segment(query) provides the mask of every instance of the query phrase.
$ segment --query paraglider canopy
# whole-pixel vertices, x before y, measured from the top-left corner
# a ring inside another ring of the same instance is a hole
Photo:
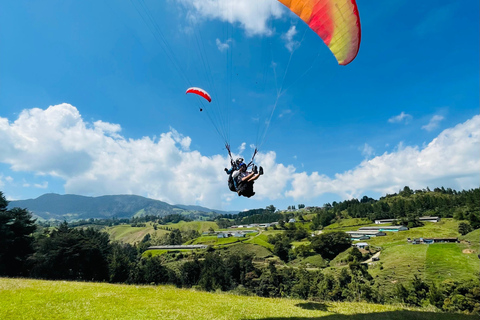
[[[200,88],[196,87],[192,87],[187,89],[186,94],[191,93],[198,95],[202,97],[208,101],[209,102],[213,101],[212,100],[210,95],[204,90]]]
[[[278,0],[303,20],[314,32],[318,34],[334,55],[340,65],[346,65],[353,61],[359,50],[361,37],[360,20],[356,2],[355,0]]]

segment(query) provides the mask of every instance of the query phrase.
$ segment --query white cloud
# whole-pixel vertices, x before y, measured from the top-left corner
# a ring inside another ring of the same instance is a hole
[[[407,114],[402,111],[401,114],[396,116],[392,117],[389,119],[388,120],[389,123],[397,123],[404,122],[407,124],[412,118],[412,116],[408,114]]]
[[[278,116],[278,118],[283,118],[283,117],[292,113],[292,110],[288,109],[286,109],[282,111]]]
[[[438,127],[440,122],[441,121],[445,118],[444,117],[440,115],[434,115],[430,120],[428,124],[421,127],[425,130],[428,131],[432,131]]]
[[[32,185],[36,188],[45,189],[49,188],[48,187],[48,182],[46,181],[41,184],[36,184]]]
[[[172,203],[198,203],[220,208],[222,199],[227,199],[226,180],[224,172],[217,169],[224,167],[228,160],[223,156],[204,157],[197,151],[188,151],[192,139],[183,136],[173,129],[156,139],[145,137],[138,139],[126,139],[118,134],[120,126],[99,121],[92,125],[84,121],[75,107],[68,104],[49,106],[46,110],[36,109],[24,110],[12,124],[6,119],[0,117],[0,162],[10,164],[13,171],[27,171],[42,175],[56,176],[65,180],[65,193],[71,193],[93,195],[116,194],[139,194]],[[26,182],[29,187],[33,185]]]
[[[280,18],[283,12],[282,5],[277,1],[270,0],[268,1],[264,0],[260,1],[256,0],[244,0],[240,1],[236,0],[182,0],[180,1],[189,11],[188,16],[193,22],[197,22],[200,18],[209,19],[217,19],[231,23],[239,23],[249,36],[258,35],[270,35],[274,32],[269,28],[267,23],[270,18]]]
[[[372,147],[366,143],[360,148],[362,155],[366,158],[370,158],[375,153],[373,147]]]
[[[220,52],[224,52],[226,50],[230,48],[230,44],[232,41],[232,39],[228,39],[224,42],[222,43],[217,37],[216,42],[217,48],[218,48]]]
[[[98,121],[92,124],[84,121],[76,108],[68,104],[61,104],[44,109],[25,109],[13,123],[0,116],[0,162],[10,164],[12,171],[25,171],[40,175],[59,177],[65,181],[65,192],[86,195],[125,194],[137,194],[172,203],[195,204],[218,208],[228,204],[237,196],[226,188],[226,176],[222,169],[229,163],[228,157],[219,155],[207,157],[194,150],[190,150],[191,139],[172,129],[156,138],[127,139],[120,135],[121,129],[119,125]],[[327,193],[337,194],[346,199],[360,196],[366,192],[390,193],[395,192],[407,185],[415,189],[420,188],[442,186],[458,189],[478,187],[480,160],[480,114],[467,121],[442,132],[428,144],[421,147],[400,145],[393,151],[361,162],[357,167],[331,177],[318,172],[298,172],[294,166],[277,163],[275,151],[260,153],[256,156],[256,163],[263,166],[266,173],[255,182],[255,200],[293,198],[297,200],[315,198]],[[374,156],[373,149],[366,143],[361,150],[366,155]],[[238,148],[240,156],[247,148],[243,142]],[[0,172],[0,187],[8,180]],[[33,186],[48,189],[48,183],[44,182]],[[31,187],[31,183],[23,182]]]
[[[345,198],[358,197],[367,191],[374,191],[382,194],[395,192],[407,185],[415,189],[430,186],[442,186],[463,189],[478,187],[480,160],[480,116],[478,115],[471,119],[454,127],[445,130],[423,148],[400,145],[396,151],[391,153],[385,153],[370,160],[363,161],[360,165],[353,169],[340,174],[336,174],[334,179],[314,172],[309,176],[305,173],[294,174],[292,183],[293,189],[287,191],[285,195],[297,198],[313,198],[329,192],[341,195]]]
[[[284,40],[286,44],[285,45],[287,49],[291,52],[293,52],[300,44],[301,43],[295,40],[294,41],[294,37],[297,33],[296,26],[292,25],[286,34],[282,35],[282,39]]]

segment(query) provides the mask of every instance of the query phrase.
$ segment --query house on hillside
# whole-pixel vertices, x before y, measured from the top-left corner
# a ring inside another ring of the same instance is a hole
[[[420,216],[419,221],[424,222],[438,222],[442,219],[439,217],[433,216],[435,217],[429,216],[423,216],[425,217],[421,217]]]
[[[245,233],[241,232],[236,232],[232,235],[237,238],[245,237],[246,235]]]
[[[346,233],[350,235],[352,237],[366,236],[371,237],[384,236],[387,234],[384,232],[382,232],[374,230],[359,230],[355,231],[346,231]]]
[[[416,238],[411,241],[412,244],[424,244],[443,243],[452,243],[459,242],[458,239],[459,238],[455,238],[451,237],[453,238]]]
[[[374,226],[370,227],[362,227],[358,229],[361,231],[363,231],[368,230],[368,231],[372,230],[384,232],[385,231],[396,232],[409,230],[409,228],[404,226],[386,226],[380,227],[382,226],[377,227]]]
[[[220,233],[217,235],[217,238],[226,238],[231,237],[231,234],[229,233],[222,233],[224,232]]]
[[[368,243],[364,242],[361,242],[357,243],[351,245],[354,246],[358,248],[359,249],[364,249],[369,246]]]
[[[375,220],[375,224],[383,224],[392,223],[397,219],[378,219],[380,220]]]
[[[369,236],[363,235],[354,235],[356,236],[352,236],[349,238],[353,241],[357,241],[368,240],[371,238]]]
[[[435,243],[454,243],[459,242],[458,238],[450,237],[446,237],[448,238],[429,238]]]

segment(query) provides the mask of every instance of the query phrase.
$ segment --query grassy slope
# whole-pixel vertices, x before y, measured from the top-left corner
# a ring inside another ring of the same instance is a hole
[[[419,274],[429,281],[440,282],[448,278],[460,281],[471,279],[478,279],[478,270],[480,270],[480,260],[475,256],[479,253],[466,254],[461,251],[468,248],[478,250],[475,244],[469,245],[465,243],[452,243],[425,245],[413,245],[406,242],[407,238],[451,237],[461,237],[458,233],[458,221],[451,219],[444,219],[438,223],[426,223],[424,226],[397,233],[387,232],[387,236],[374,238],[367,241],[369,244],[382,247],[380,262],[370,265],[370,272],[374,277],[378,276],[379,283],[386,285],[393,282],[404,281],[412,278],[414,274]],[[380,265],[383,265],[383,270],[380,270]]]
[[[152,223],[146,223],[146,227],[132,227],[129,225],[119,225],[105,228],[104,231],[110,235],[110,239],[116,241],[120,241],[132,244],[141,241],[146,234],[149,233],[152,235],[156,233],[158,237],[169,232],[161,228],[167,227],[179,229],[183,231],[190,230],[195,230],[201,233],[208,230],[211,227],[216,230],[218,229],[218,225],[214,222],[202,221],[182,222],[175,224],[159,225],[159,228],[155,231]]]
[[[457,314],[444,314],[420,309],[389,305],[379,305],[363,303],[321,303],[290,299],[276,299],[240,296],[229,294],[217,294],[164,286],[151,286],[117,285],[101,283],[91,283],[13,279],[0,278],[0,319],[181,319],[185,320],[240,319],[263,319],[278,320],[313,319],[340,320],[367,319],[371,320],[410,319],[476,319],[476,317]]]
[[[332,224],[325,227],[324,229],[327,230],[334,229],[332,230],[338,229],[342,229],[342,231],[351,231],[350,227],[358,227],[351,230],[356,230],[360,227],[368,226],[372,225],[374,226],[376,225],[369,220],[369,219],[356,218],[352,218],[350,219],[343,219],[338,222]]]
[[[119,241],[132,244],[136,242],[140,242],[147,233],[150,233],[151,235],[156,234],[159,236],[169,232],[168,231],[161,229],[154,230],[153,225],[151,224],[147,224],[146,227],[131,227],[131,225],[119,225],[105,228],[104,231],[108,233],[112,241]]]
[[[461,282],[471,279],[478,279],[478,275],[480,271],[480,263],[477,254],[466,254],[461,251],[470,247],[465,244],[449,243],[447,244],[433,244],[428,246],[426,261],[426,271],[427,279],[439,282],[449,278]]]

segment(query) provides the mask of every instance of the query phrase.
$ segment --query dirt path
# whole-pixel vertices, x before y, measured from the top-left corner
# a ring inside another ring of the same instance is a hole
[[[373,258],[376,258],[380,256],[381,251],[380,251],[376,253],[371,257],[371,258],[363,262],[366,263],[371,263]]]

